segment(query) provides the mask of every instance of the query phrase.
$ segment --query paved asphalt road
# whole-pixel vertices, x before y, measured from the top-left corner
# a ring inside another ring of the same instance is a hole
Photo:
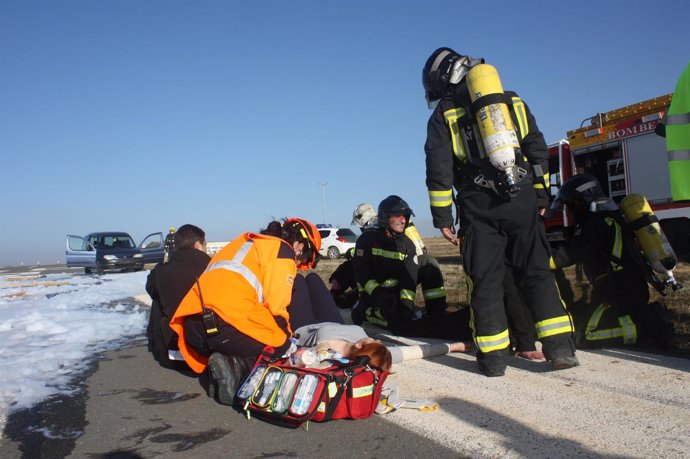
[[[9,417],[0,446],[1,458],[237,457],[354,457],[371,458],[404,457],[552,458],[556,457],[659,458],[690,458],[690,360],[629,350],[578,351],[581,367],[555,372],[547,364],[512,359],[505,377],[487,379],[478,373],[473,355],[458,354],[398,364],[392,377],[400,385],[401,395],[431,399],[441,404],[433,413],[406,409],[360,421],[335,421],[294,430],[274,426],[256,419],[248,419],[230,407],[219,405],[207,398],[198,378],[157,367],[140,339],[126,348],[107,352],[78,383],[79,390],[71,396],[53,399]],[[382,335],[388,341],[405,343],[413,341]]]

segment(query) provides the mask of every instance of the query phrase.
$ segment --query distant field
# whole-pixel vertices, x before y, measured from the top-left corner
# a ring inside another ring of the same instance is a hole
[[[667,307],[673,317],[675,332],[670,352],[690,356],[690,264],[681,262],[674,271],[677,279],[685,288],[675,292],[668,290],[666,297],[660,296],[654,289],[650,289],[651,301],[659,301]],[[425,238],[429,252],[436,257],[440,264],[443,272],[449,307],[454,308],[461,308],[467,305],[467,292],[463,269],[460,264],[461,259],[457,248],[442,238]],[[587,282],[576,280],[576,272],[574,268],[567,268],[565,272],[575,293],[575,301],[587,294]],[[324,259],[319,262],[316,272],[327,282],[330,275],[342,261]],[[418,288],[416,302],[417,306],[424,307],[420,289]]]

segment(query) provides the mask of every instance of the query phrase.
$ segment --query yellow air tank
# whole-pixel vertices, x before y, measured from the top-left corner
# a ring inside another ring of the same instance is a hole
[[[629,194],[619,203],[627,223],[634,233],[646,260],[653,270],[665,277],[665,283],[673,286],[674,290],[678,288],[672,272],[677,263],[677,258],[662,230],[646,198],[639,194]]]
[[[476,118],[482,139],[485,152],[491,164],[498,169],[506,174],[506,182],[510,188],[517,190],[514,171],[516,153],[520,148],[518,139],[507,104],[500,102],[488,104],[477,111]],[[473,103],[477,100],[493,94],[504,94],[503,88],[497,70],[489,64],[480,64],[470,69],[466,77],[471,100]]]

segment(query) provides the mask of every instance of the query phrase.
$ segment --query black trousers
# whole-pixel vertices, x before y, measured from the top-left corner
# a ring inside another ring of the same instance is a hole
[[[433,256],[426,253],[418,256],[419,271],[418,272],[418,282],[421,286],[424,298],[425,308],[428,314],[432,315],[441,314],[446,310],[447,304],[443,277],[439,263]]]
[[[515,282],[511,266],[507,265],[505,271],[503,283],[504,295],[504,303],[510,331],[511,345],[519,352],[535,351],[536,347],[535,343],[537,339],[535,330],[534,321],[530,311],[526,306]]]
[[[504,306],[504,284],[506,264],[512,265],[515,281],[534,320],[538,337],[543,343],[547,358],[572,355],[574,349],[571,320],[560,299],[554,277],[549,268],[549,249],[543,227],[537,214],[536,196],[530,185],[523,185],[521,191],[509,201],[503,200],[490,191],[476,190],[463,191],[459,197],[460,232],[463,238],[462,252],[464,269],[468,280],[475,338],[480,354],[496,353],[504,354],[509,346],[507,317]]]

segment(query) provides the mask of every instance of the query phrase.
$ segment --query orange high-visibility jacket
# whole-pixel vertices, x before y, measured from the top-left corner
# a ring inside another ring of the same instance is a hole
[[[251,233],[244,233],[226,246],[214,256],[205,272],[198,278],[205,306],[211,309],[223,320],[241,332],[262,343],[276,347],[283,345],[291,333],[287,308],[291,300],[292,289],[296,272],[295,254],[293,248],[283,240],[275,237]],[[169,325],[179,336],[179,348],[189,366],[197,373],[204,372],[208,360],[187,346],[183,329],[185,317],[203,312],[198,287],[196,283],[183,299]],[[276,318],[285,324],[283,328],[276,322]]]

